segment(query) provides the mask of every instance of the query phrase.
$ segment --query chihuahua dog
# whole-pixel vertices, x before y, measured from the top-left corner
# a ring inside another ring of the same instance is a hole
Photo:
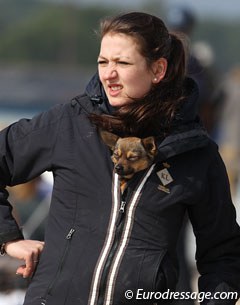
[[[106,145],[111,149],[112,153],[112,160],[114,164],[114,168],[115,172],[119,175],[120,179],[120,185],[122,194],[126,187],[128,180],[132,178],[136,172],[142,171],[147,168],[152,164],[157,153],[157,150],[154,137],[148,137],[143,139],[136,137],[128,137],[122,138],[112,133],[105,131],[101,130],[100,133],[101,137]]]

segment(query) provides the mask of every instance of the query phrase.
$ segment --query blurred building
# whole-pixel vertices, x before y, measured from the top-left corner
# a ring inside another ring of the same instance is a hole
[[[83,92],[84,89],[93,72],[89,70],[77,68],[77,69],[60,67],[56,66],[52,67],[36,66],[18,66],[0,65],[0,126],[1,128],[18,119],[24,117],[30,118],[35,114],[45,110],[56,104],[68,102],[75,96]]]

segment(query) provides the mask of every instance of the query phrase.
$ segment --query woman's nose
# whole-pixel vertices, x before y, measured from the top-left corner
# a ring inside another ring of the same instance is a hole
[[[108,66],[105,71],[104,76],[105,80],[112,79],[116,78],[117,76],[117,72],[115,68],[111,66]]]

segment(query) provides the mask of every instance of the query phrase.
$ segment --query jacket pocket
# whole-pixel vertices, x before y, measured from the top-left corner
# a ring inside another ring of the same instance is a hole
[[[138,289],[143,289],[143,291],[148,292],[163,291],[164,287],[166,286],[165,279],[162,272],[161,265],[163,259],[167,251],[168,250],[164,249],[161,251],[156,251],[152,252],[146,251],[145,254],[142,264],[139,276],[138,285]]]
[[[178,277],[178,273],[176,268],[173,263],[168,253],[167,249],[163,249],[162,251],[153,253],[149,253],[146,251],[142,264],[139,276],[138,288],[142,289],[147,292],[163,292],[167,290],[174,291],[176,287]]]
[[[57,270],[45,293],[44,297],[41,298],[41,305],[47,305],[48,303],[49,298],[53,293],[55,287],[60,279],[61,279],[63,267],[64,267],[66,259],[67,259],[68,253],[70,249],[71,241],[73,235],[75,231],[74,227],[73,229],[72,227],[67,233],[65,237],[65,246],[64,246],[62,254],[61,254]],[[62,293],[63,293],[63,291],[59,292]]]
[[[178,278],[178,271],[176,267],[174,265],[168,253],[166,251],[165,255],[162,260],[161,266],[161,270],[164,275],[166,282],[166,290],[168,289],[171,291],[175,291]]]

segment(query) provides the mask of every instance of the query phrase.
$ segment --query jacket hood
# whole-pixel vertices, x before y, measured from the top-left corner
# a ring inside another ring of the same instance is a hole
[[[106,94],[100,81],[98,73],[96,73],[92,78],[88,84],[85,92],[87,95],[95,105],[97,105],[103,113],[105,113],[110,114],[114,112],[114,107],[111,106],[108,101]]]
[[[202,124],[198,115],[198,105],[199,89],[195,81],[191,78],[187,77],[184,84],[186,95],[186,99],[182,105],[174,120],[171,134],[161,141],[157,141],[158,151],[158,158],[165,159],[181,153],[206,146],[210,140],[208,134],[206,130]]]
[[[191,78],[187,77],[184,82],[184,86],[186,97],[186,98],[179,111],[176,115],[175,120],[176,124],[189,122],[194,121],[196,120],[198,109],[198,105],[199,89],[196,82]]]
[[[195,81],[191,78],[186,78],[184,85],[187,97],[185,102],[182,106],[179,112],[176,116],[174,125],[178,125],[186,122],[194,121],[196,118],[198,109],[197,102],[199,94],[199,90],[197,85]],[[94,104],[98,105],[102,112],[110,114],[114,112],[114,108],[109,103],[105,92],[99,78],[98,73],[96,73],[92,78],[88,84],[85,92]]]
[[[209,141],[209,138],[207,132],[201,123],[197,113],[198,109],[198,102],[199,90],[195,81],[191,78],[187,77],[184,84],[186,95],[187,97],[181,108],[175,118],[171,134],[167,136],[164,140],[157,140],[157,146],[159,151],[158,156],[161,160],[166,159],[175,155],[198,148],[206,146]],[[95,106],[99,108],[100,112],[111,114],[114,112],[114,108],[109,103],[97,72],[92,78],[86,88],[85,92]]]

